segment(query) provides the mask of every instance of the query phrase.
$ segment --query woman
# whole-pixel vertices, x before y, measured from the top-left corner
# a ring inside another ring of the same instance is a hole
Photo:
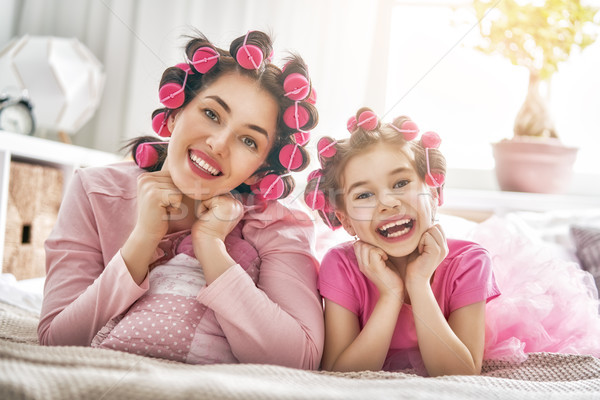
[[[263,32],[253,31],[233,41],[228,52],[214,46],[202,35],[191,39],[186,46],[186,62],[165,70],[158,95],[165,107],[154,112],[153,125],[161,136],[172,136],[168,144],[141,137],[132,147],[138,166],[130,162],[78,171],[62,204],[56,226],[46,243],[47,271],[44,301],[38,332],[42,345],[94,345],[193,363],[233,362],[268,363],[307,369],[318,369],[322,352],[323,320],[321,304],[316,285],[318,263],[309,250],[314,228],[308,216],[286,208],[275,200],[289,194],[294,186],[288,170],[302,170],[308,163],[304,139],[317,122],[317,113],[310,101],[312,92],[303,60],[292,55],[283,71],[270,63],[271,39]],[[140,327],[135,333],[127,332],[133,318],[144,316],[152,331]],[[178,308],[168,306],[172,300],[182,305]]]

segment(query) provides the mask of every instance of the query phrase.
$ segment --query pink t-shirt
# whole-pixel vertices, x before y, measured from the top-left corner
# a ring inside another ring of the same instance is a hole
[[[460,240],[448,239],[449,254],[436,269],[431,286],[434,295],[446,320],[457,309],[483,300],[488,301],[501,294],[493,275],[491,258],[485,249],[474,243]],[[371,315],[379,297],[379,293],[376,287],[359,269],[351,241],[332,248],[323,258],[319,275],[319,289],[322,296],[342,306],[357,315],[362,329]],[[416,332],[411,305],[404,304],[401,309],[386,360],[383,367],[384,370],[398,370],[408,368],[422,369],[422,362],[418,348]]]

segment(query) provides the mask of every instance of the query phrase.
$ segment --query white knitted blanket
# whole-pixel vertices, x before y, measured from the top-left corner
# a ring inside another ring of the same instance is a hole
[[[85,347],[45,347],[37,344],[36,330],[38,319],[37,314],[0,302],[0,399],[255,399],[387,399],[396,398],[419,399],[562,399],[600,399],[600,359],[588,356],[542,353],[532,354],[526,362],[518,365],[500,361],[485,361],[482,376],[453,376],[433,378],[423,378],[407,372],[381,372],[335,373],[300,370],[269,365],[244,364],[192,365],[171,362],[109,350]]]

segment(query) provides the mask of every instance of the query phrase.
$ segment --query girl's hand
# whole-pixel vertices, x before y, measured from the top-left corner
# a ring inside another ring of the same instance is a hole
[[[404,282],[397,272],[391,268],[387,261],[389,256],[381,249],[360,240],[354,242],[354,249],[360,271],[372,282],[373,282],[379,291],[380,296],[391,295],[397,298],[400,302],[404,302]]]
[[[242,203],[229,193],[227,193],[203,201],[196,207],[196,215],[197,219],[192,228],[192,238],[195,243],[200,241],[217,239],[224,242],[226,236],[230,233],[243,217],[244,213],[244,209]]]
[[[139,176],[137,183],[138,215],[137,221],[134,230],[143,236],[158,243],[167,233],[169,226],[169,215],[181,213],[181,204],[183,196],[182,192],[177,188],[173,182],[168,167],[166,159],[163,169],[159,171],[144,173]]]
[[[429,282],[433,274],[441,262],[444,260],[448,253],[448,248],[445,235],[443,230],[439,223],[431,226],[428,230],[424,232],[420,240],[417,248],[408,258],[406,278],[407,282],[415,282],[420,281],[425,282]]]

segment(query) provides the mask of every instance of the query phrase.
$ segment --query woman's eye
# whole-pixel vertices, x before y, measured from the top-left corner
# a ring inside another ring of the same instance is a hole
[[[396,183],[395,183],[393,187],[394,189],[399,188],[401,188],[409,184],[411,182],[408,180],[401,180]]]
[[[205,109],[204,112],[206,116],[212,120],[217,120],[217,115],[213,111],[209,109]]]
[[[244,145],[250,148],[255,149],[257,148],[257,144],[256,143],[253,139],[247,137],[243,137],[245,138],[242,138],[242,143],[243,141]]]
[[[364,193],[360,193],[355,196],[355,199],[359,200],[362,199],[366,199],[372,196],[373,194],[369,192],[362,192]]]

